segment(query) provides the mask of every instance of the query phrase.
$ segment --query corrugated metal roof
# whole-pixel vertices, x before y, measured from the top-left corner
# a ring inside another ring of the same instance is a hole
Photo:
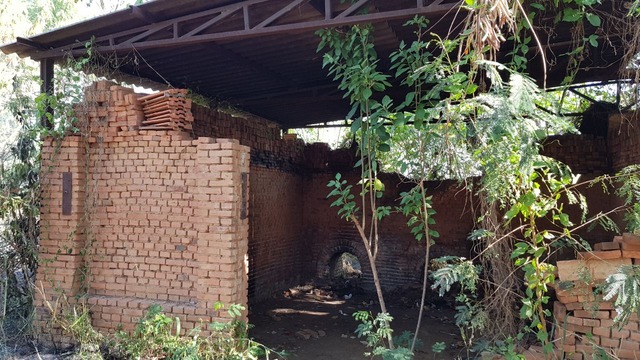
[[[350,8],[352,2],[336,0],[157,0],[2,46],[2,51],[36,58],[61,58],[67,51],[82,53],[82,44],[94,37],[96,41],[95,48],[106,58],[119,57],[119,71],[124,74],[170,84],[175,87],[187,88],[280,123],[285,127],[296,127],[314,123],[343,119],[350,106],[322,68],[322,55],[315,52],[320,39],[313,33],[319,27],[361,21],[352,15],[340,19],[341,12]],[[412,30],[401,26],[407,19],[420,12],[430,18],[435,32],[446,34],[464,15],[457,12],[459,0],[425,0],[422,9],[416,9],[417,0],[360,0],[354,3],[362,5],[353,13],[368,17],[373,22],[376,49],[381,55],[381,67],[389,67],[388,56],[402,40],[412,41]],[[578,80],[603,80],[615,77],[619,67],[621,42],[614,39],[593,50],[587,64],[592,69],[579,73]],[[571,30],[558,28],[547,49],[559,55],[570,47]],[[566,72],[566,57],[557,56],[548,74],[548,84],[559,84]],[[531,75],[541,80],[541,61],[534,56],[530,61]],[[403,89],[397,87],[392,94],[403,98]],[[326,13],[326,4],[332,5],[330,13]]]

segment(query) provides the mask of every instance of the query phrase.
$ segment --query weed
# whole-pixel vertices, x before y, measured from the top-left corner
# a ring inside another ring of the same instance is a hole
[[[160,305],[151,306],[131,335],[121,331],[116,334],[116,346],[128,359],[138,359],[159,358],[181,360],[187,359],[218,360],[255,360],[264,358],[269,359],[272,354],[281,358],[284,354],[276,352],[249,338],[247,332],[249,326],[245,321],[240,319],[244,307],[235,304],[230,306],[228,310],[231,320],[227,322],[213,322],[206,324],[202,323],[197,327],[183,335],[179,318],[171,318],[163,313]],[[223,304],[216,304],[215,310],[219,311],[223,308]],[[208,335],[204,335],[203,326],[208,330]]]

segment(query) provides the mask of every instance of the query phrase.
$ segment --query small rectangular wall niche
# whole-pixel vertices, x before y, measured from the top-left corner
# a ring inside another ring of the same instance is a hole
[[[72,211],[72,172],[64,172],[62,175],[62,215],[71,215]]]

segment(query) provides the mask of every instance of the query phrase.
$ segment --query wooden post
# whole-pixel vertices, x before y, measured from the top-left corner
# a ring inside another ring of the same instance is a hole
[[[54,85],[53,81],[54,75],[54,59],[42,59],[40,62],[40,64],[41,93],[48,96],[52,96],[54,92]],[[48,100],[47,101],[46,108],[46,112],[40,119],[42,127],[53,128],[53,123],[47,120],[49,113],[51,118],[53,115],[53,110]]]

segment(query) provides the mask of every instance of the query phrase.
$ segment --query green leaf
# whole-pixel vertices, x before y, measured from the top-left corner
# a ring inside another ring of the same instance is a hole
[[[431,351],[434,353],[439,353],[443,352],[446,348],[446,344],[443,342],[435,342],[432,346],[432,347]],[[474,1],[472,0],[466,0],[469,1]]]
[[[351,125],[351,132],[354,133],[355,133],[361,128],[362,124],[362,119],[356,119]]]
[[[563,226],[568,227],[573,225],[569,218],[568,214],[563,213],[559,213],[561,214],[558,214],[558,219]]]
[[[358,108],[358,104],[357,103],[353,105],[346,117],[346,119],[352,119],[356,112]]]
[[[382,100],[381,102],[384,107],[388,107],[391,103],[392,102],[391,98],[387,95],[385,95]]]
[[[529,248],[529,246],[527,243],[519,242],[515,244],[515,249],[512,251],[511,258],[516,258],[521,256],[527,252]]]
[[[396,115],[396,117],[394,123],[394,127],[397,127],[402,125],[406,125],[407,119],[407,118],[404,113],[405,112],[398,112]]]
[[[562,21],[569,22],[576,22],[583,18],[583,14],[582,12],[575,9],[569,8],[568,8],[564,10],[563,15]]]
[[[380,141],[386,141],[390,139],[390,135],[388,131],[387,131],[383,125],[376,130],[376,133],[380,139]]]
[[[544,11],[545,9],[545,8],[542,4],[536,3],[532,3],[529,5],[533,8]]]
[[[413,101],[415,97],[415,92],[410,92],[406,94],[404,104],[406,105],[404,106],[409,106]]]
[[[546,330],[541,330],[537,332],[536,336],[538,340],[542,343],[546,343],[546,342],[548,338],[548,334]]]
[[[598,15],[590,13],[587,13],[586,16],[587,19],[590,24],[595,27],[600,27],[601,25],[601,19]]]
[[[505,217],[507,220],[511,220],[516,217],[519,213],[519,208],[515,205],[514,205],[506,212]]]

